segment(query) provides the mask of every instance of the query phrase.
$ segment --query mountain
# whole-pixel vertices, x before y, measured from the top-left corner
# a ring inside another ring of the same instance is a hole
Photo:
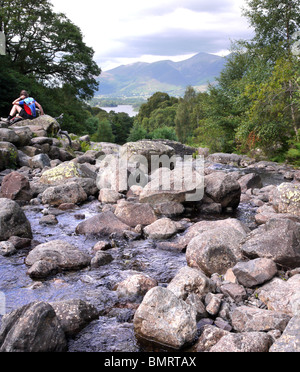
[[[162,91],[174,96],[180,96],[184,94],[186,87],[190,85],[203,90],[207,86],[208,82],[213,83],[223,69],[227,59],[222,57],[205,53],[200,53],[186,60],[178,62],[167,60],[150,63],[139,62],[127,65],[123,65],[102,73],[99,78],[100,86],[97,94],[103,96],[111,97],[122,96],[130,97],[137,96],[150,96],[158,91]]]

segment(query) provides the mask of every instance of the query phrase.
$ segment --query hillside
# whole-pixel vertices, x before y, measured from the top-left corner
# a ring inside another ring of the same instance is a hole
[[[167,60],[151,63],[138,62],[130,65],[123,65],[108,71],[102,73],[99,79],[100,85],[97,95],[113,97],[116,96],[148,96],[153,94],[158,91],[163,91],[175,96],[182,95],[189,84],[200,89],[204,89],[208,82],[214,82],[216,78],[224,67],[226,60],[225,58],[205,53],[199,53],[191,58],[178,62],[174,62]]]

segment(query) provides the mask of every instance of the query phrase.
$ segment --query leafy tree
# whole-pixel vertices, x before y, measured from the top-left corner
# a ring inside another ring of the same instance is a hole
[[[178,141],[178,138],[175,131],[174,127],[163,126],[163,127],[155,129],[154,131],[150,133],[150,135],[151,139],[165,139],[174,141]]]
[[[128,137],[127,142],[135,142],[144,139],[149,139],[150,137],[148,134],[148,133],[144,128],[140,126],[139,122],[135,121],[134,125],[133,126],[130,131],[130,133]]]
[[[99,142],[105,142],[114,143],[115,139],[115,138],[112,131],[112,127],[110,121],[107,119],[105,119],[99,122],[99,124],[98,129],[96,133],[92,138],[94,141]]]
[[[7,46],[7,54],[12,64],[14,70],[19,72],[25,76],[33,76],[38,81],[50,86],[59,86],[67,82],[75,88],[77,96],[84,99],[91,98],[98,85],[95,79],[101,72],[97,65],[93,60],[93,50],[85,45],[80,29],[76,26],[63,14],[54,12],[52,4],[47,0],[40,0],[39,2],[32,0],[28,0],[25,5],[22,0],[0,0],[0,24],[6,36]]]
[[[108,114],[108,119],[110,122],[112,126],[112,130],[115,138],[115,142],[118,144],[122,145],[126,142],[133,124],[134,118],[132,118],[126,113],[116,113],[112,111]]]

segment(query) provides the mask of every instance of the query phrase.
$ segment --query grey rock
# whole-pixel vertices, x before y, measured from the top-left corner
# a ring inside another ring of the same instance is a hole
[[[12,236],[16,236],[24,238],[28,238],[31,239],[32,237],[31,225],[20,206],[14,201],[4,198],[0,198],[0,241],[7,240]]]
[[[113,257],[108,253],[103,251],[97,251],[94,257],[92,258],[91,263],[91,267],[93,268],[97,268],[108,264],[112,262],[113,261]]]
[[[235,265],[232,270],[238,281],[242,285],[249,288],[258,286],[272,279],[276,275],[277,271],[276,264],[272,260],[264,258],[252,260],[245,262],[240,262]]]
[[[300,340],[299,336],[300,332],[300,317],[293,317],[290,321],[283,333],[281,337],[273,344],[269,351],[272,352],[300,352]]]
[[[137,310],[134,317],[134,326],[137,337],[163,345],[176,350],[180,349],[185,345],[193,341],[197,332],[196,315],[196,311],[166,288],[156,287],[147,292],[142,303]]]
[[[0,332],[0,352],[64,352],[67,348],[67,342],[64,333],[54,310],[49,304],[42,302],[37,302],[22,307],[5,316],[2,321],[2,326]]]
[[[291,318],[291,317],[284,313],[266,310],[244,306],[242,306],[235,309],[232,314],[232,324],[235,330],[239,332],[263,331],[267,332],[273,330],[277,330],[284,331]]]
[[[272,343],[272,338],[268,334],[261,332],[248,332],[244,333],[233,334],[231,333],[224,336],[210,349],[210,352],[248,352],[246,353],[253,352],[268,352],[270,347]]]
[[[47,188],[42,195],[42,200],[43,204],[49,204],[53,206],[58,206],[65,203],[81,203],[87,200],[87,195],[82,187],[78,183],[74,182],[71,182],[64,185],[60,185]]]
[[[70,337],[73,337],[89,324],[92,321],[99,317],[99,313],[97,309],[93,305],[81,300],[74,299],[74,300],[61,301],[57,302],[52,302],[51,305],[55,311],[57,317],[65,334]]]

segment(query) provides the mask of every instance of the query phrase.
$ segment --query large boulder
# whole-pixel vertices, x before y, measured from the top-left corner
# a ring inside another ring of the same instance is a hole
[[[187,263],[191,267],[199,268],[201,270],[207,275],[211,275],[214,273],[225,274],[226,271],[242,259],[242,254],[239,246],[246,236],[235,228],[229,229],[225,227],[217,227],[213,229],[208,230],[196,235],[189,243],[187,247],[186,254]]]
[[[53,206],[58,206],[65,203],[72,203],[74,204],[81,203],[87,200],[87,195],[82,187],[78,183],[74,182],[71,182],[64,185],[60,185],[47,188],[42,195],[42,200],[43,204],[49,204]]]
[[[134,324],[135,332],[137,337],[149,341],[177,350],[181,349],[185,345],[193,341],[197,333],[196,313],[194,309],[184,301],[180,299],[167,289],[160,287],[156,287],[147,292],[142,303],[137,310],[134,317]]]
[[[194,169],[192,164],[183,164],[181,163],[172,170],[165,168],[161,168],[151,175],[151,181],[147,183],[140,194],[139,200],[143,203],[149,203],[155,207],[157,204],[173,202],[180,203],[188,201],[198,202],[203,198],[204,192],[204,178],[200,169]]]
[[[0,333],[0,352],[63,352],[67,350],[67,340],[54,310],[49,304],[42,302],[27,304],[21,308],[14,311],[3,318]]]
[[[295,268],[300,266],[300,224],[294,221],[287,219],[278,219],[270,219],[266,224],[261,226],[250,234],[242,248],[243,253],[250,258],[268,258],[281,265],[290,268]]]
[[[300,295],[299,291],[300,285],[300,275],[298,274],[286,281],[279,278],[275,278],[270,282],[264,285],[259,289],[257,293],[260,300],[266,305],[269,310],[278,312],[282,312],[287,314],[291,316],[299,315],[298,310],[299,299]]]
[[[140,162],[147,167],[144,169],[150,172],[160,167],[156,161],[158,157],[162,156],[166,156],[170,158],[175,155],[175,149],[159,141],[142,140],[137,142],[130,142],[121,147],[120,156],[126,158],[130,163]],[[143,158],[146,161],[139,160]]]
[[[60,301],[51,303],[51,305],[55,311],[56,315],[60,322],[62,328],[66,335],[70,337],[74,336],[90,323],[93,320],[99,318],[99,313],[97,309],[92,305],[84,301],[75,299],[74,300]]]
[[[75,270],[80,269],[86,267],[90,264],[91,258],[88,254],[84,253],[74,246],[64,241],[60,240],[56,240],[41,244],[36,247],[31,251],[29,253],[25,260],[25,264],[31,267],[38,264],[42,261],[52,264],[52,271],[56,266],[57,270]],[[46,271],[45,276],[46,276],[50,273]],[[35,276],[33,271],[31,271],[32,275]]]
[[[167,289],[174,293],[177,297],[185,301],[190,294],[195,294],[201,297],[205,296],[208,293],[214,290],[215,286],[213,282],[201,271],[197,269],[186,266],[179,270],[179,271],[169,284]]]
[[[234,329],[239,332],[243,332],[262,331],[266,332],[274,330],[284,331],[291,318],[290,316],[284,313],[261,309],[244,306],[236,308],[231,315],[232,324]]]
[[[131,227],[135,227],[140,224],[143,225],[149,225],[155,222],[157,218],[151,205],[146,203],[137,203],[122,201],[118,203],[115,211],[115,215],[122,221]]]
[[[76,164],[71,161],[69,162],[65,162],[61,164],[54,168],[48,170],[43,173],[40,179],[40,183],[48,185],[61,185],[73,179],[82,178],[90,178],[88,174],[87,175],[83,168],[80,164]]]
[[[167,239],[171,237],[176,234],[178,230],[178,226],[175,222],[168,218],[163,218],[156,221],[144,228],[144,233],[149,239],[158,240],[162,240]]]
[[[238,262],[232,269],[233,272],[239,283],[244,286],[249,288],[258,286],[272,279],[277,273],[277,268],[276,264],[272,260],[265,258],[257,258],[259,259],[252,260],[245,262]]]
[[[5,128],[0,128],[0,141],[3,142],[9,142],[14,144],[17,145],[17,144],[20,140],[19,136],[13,130]]]
[[[286,213],[294,215],[300,217],[300,185],[296,183],[295,184],[287,183],[283,183],[274,190],[272,197],[272,204],[277,213]]]
[[[30,184],[28,178],[21,174],[17,172],[11,172],[3,178],[1,186],[0,198],[7,198],[13,200],[28,201],[32,199],[32,193],[30,189]]]
[[[14,124],[11,126],[12,128],[17,127],[27,127],[38,137],[44,137],[48,136],[52,137],[58,132],[59,126],[56,120],[57,119],[55,119],[48,115],[44,115],[31,120],[23,120]]]
[[[241,194],[241,187],[239,183],[233,175],[223,172],[213,172],[205,177],[205,194],[215,202],[220,203],[223,208],[229,207],[236,208],[239,206]]]
[[[23,238],[27,238],[31,239],[32,237],[31,225],[20,206],[16,202],[9,199],[4,198],[0,198],[0,241],[8,240],[12,236],[17,236]]]
[[[137,273],[139,274],[136,274],[132,275],[117,285],[116,290],[119,297],[132,297],[143,296],[151,289],[157,286],[158,285],[157,281],[143,274]]]
[[[113,234],[119,237],[123,237],[124,231],[132,229],[128,225],[124,223],[116,217],[114,213],[110,212],[104,212],[88,219],[80,223],[76,228],[76,234],[88,235],[107,236]]]

